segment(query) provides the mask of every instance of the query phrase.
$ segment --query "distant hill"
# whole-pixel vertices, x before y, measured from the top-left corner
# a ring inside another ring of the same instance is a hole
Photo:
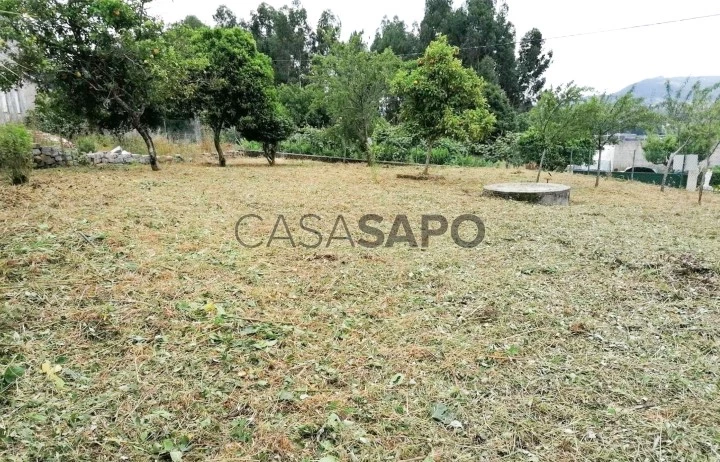
[[[699,80],[703,86],[709,86],[720,82],[720,76],[704,76],[702,77],[673,77],[671,78],[659,77],[648,79],[638,82],[623,89],[616,93],[615,96],[619,96],[625,94],[634,87],[634,92],[635,96],[644,98],[647,104],[656,104],[664,100],[666,92],[665,83],[669,80],[673,89],[676,90],[680,89],[685,82],[689,79],[688,84],[690,88],[695,82]]]

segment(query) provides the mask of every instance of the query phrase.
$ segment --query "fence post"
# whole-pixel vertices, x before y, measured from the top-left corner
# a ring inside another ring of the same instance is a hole
[[[636,162],[636,157],[637,149],[635,149],[633,155],[632,167],[631,172],[631,181],[634,181],[634,173]]]

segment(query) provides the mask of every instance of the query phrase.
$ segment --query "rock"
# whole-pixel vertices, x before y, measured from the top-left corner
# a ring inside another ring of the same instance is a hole
[[[110,151],[110,153],[117,154],[122,154],[123,152],[123,151],[122,147],[118,146],[114,148],[114,149]]]
[[[37,147],[39,148],[33,148],[33,155],[38,155],[42,154],[42,152],[41,148]]]
[[[41,149],[41,153],[44,155],[52,155],[53,149],[50,147],[42,147]]]

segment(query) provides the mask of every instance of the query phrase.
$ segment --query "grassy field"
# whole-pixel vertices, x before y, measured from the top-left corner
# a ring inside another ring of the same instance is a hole
[[[593,178],[554,174],[553,181],[573,185],[573,205],[566,208],[546,208],[480,197],[483,183],[534,180],[530,171],[454,168],[436,169],[446,180],[425,183],[395,178],[398,173],[415,173],[415,168],[380,168],[289,162],[268,169],[261,160],[240,162],[225,169],[195,164],[166,166],[157,174],[144,167],[37,171],[28,187],[0,186],[0,374],[0,460],[15,461],[431,461],[720,460],[720,195],[708,194],[701,208],[694,194],[673,189],[661,196],[657,187],[606,180],[595,191]],[[235,222],[249,212],[266,218],[247,238],[268,238],[279,213],[295,231],[303,214],[318,214],[326,241],[338,214],[344,215],[355,238],[360,238],[356,220],[372,212],[392,221],[397,214],[407,214],[418,231],[421,214],[477,214],[485,220],[488,235],[480,248],[458,248],[448,236],[433,239],[426,250],[401,246],[369,250],[338,241],[318,249],[291,248],[287,242],[246,250],[235,241]]]

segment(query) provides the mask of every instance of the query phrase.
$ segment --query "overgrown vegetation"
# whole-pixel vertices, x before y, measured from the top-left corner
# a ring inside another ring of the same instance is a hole
[[[33,168],[32,149],[32,137],[30,133],[24,126],[15,124],[0,125],[0,172],[7,177],[10,183],[14,185],[24,184],[28,182]]]

